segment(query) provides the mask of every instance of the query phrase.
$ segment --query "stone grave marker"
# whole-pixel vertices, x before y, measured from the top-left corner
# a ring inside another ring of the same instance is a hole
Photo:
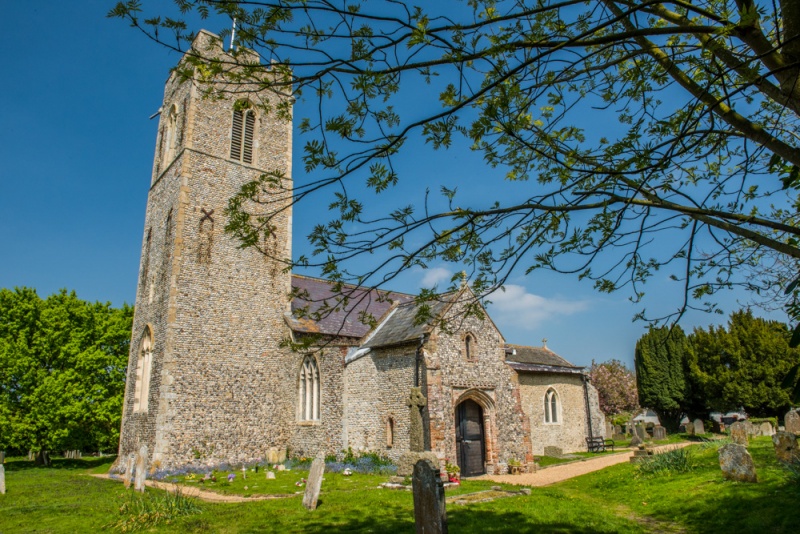
[[[268,463],[273,465],[279,463],[278,456],[278,452],[277,448],[273,447],[268,450],[267,457],[267,459]]]
[[[640,439],[643,442],[647,440],[649,436],[648,435],[645,428],[644,424],[639,424],[634,426],[635,433]]]
[[[266,479],[276,479],[276,476],[274,472],[269,470],[266,470]]]
[[[560,458],[563,454],[563,449],[559,447],[555,446],[545,446],[544,449],[544,455],[549,457],[553,457]]]
[[[771,436],[775,434],[775,430],[772,425],[769,421],[764,421],[758,425],[758,435],[763,436]]]
[[[730,426],[730,436],[733,442],[740,445],[747,446],[748,444],[748,437],[747,428],[745,422],[741,421],[737,421]]]
[[[6,494],[5,473],[4,466],[1,462],[0,465],[0,494]]]
[[[667,438],[667,435],[666,428],[660,425],[656,425],[653,429],[653,439],[656,440],[663,440]]]
[[[287,455],[286,450],[287,449],[283,448],[278,450],[277,457],[277,463],[282,463],[286,461],[287,459]]]
[[[772,437],[773,442],[777,459],[781,462],[790,463],[796,460],[800,460],[800,450],[798,450],[798,441],[796,436],[792,433],[783,431],[775,433]]]
[[[623,434],[623,430],[622,426],[618,425],[614,425],[614,430],[613,434]]]
[[[425,460],[420,460],[414,466],[412,480],[416,533],[421,534],[444,534],[448,532],[445,502],[444,488],[439,471],[432,464]]]
[[[306,483],[306,487],[303,500],[303,506],[309,510],[314,510],[316,509],[321,488],[321,484],[325,466],[324,459],[317,457],[312,463],[308,478]]]
[[[638,447],[638,446],[643,444],[642,440],[639,436],[637,432],[634,432],[631,439],[630,444],[631,447]]]
[[[439,460],[434,452],[424,450],[424,424],[422,414],[422,410],[427,404],[427,400],[420,387],[412,387],[406,404],[409,408],[409,451],[402,454],[398,461],[397,476],[404,477],[413,475],[414,465],[421,460],[431,460],[436,466]]]
[[[690,421],[685,424],[685,433],[689,435],[695,435],[695,431],[694,424]]]
[[[614,427],[610,422],[606,421],[605,428],[605,432],[604,436],[608,437],[614,434]]]
[[[135,482],[134,487],[136,491],[143,492],[145,491],[145,483],[147,471],[147,459],[148,449],[146,445],[143,445],[140,450],[136,458],[135,477]]]
[[[698,418],[694,420],[693,424],[694,430],[694,434],[697,435],[705,434],[706,432],[704,426],[704,424],[702,420]]]
[[[800,434],[800,411],[796,410],[790,410],[785,416],[784,421],[785,431],[796,434]]]
[[[134,467],[135,459],[134,455],[129,455],[127,458],[123,480],[125,488],[130,488],[132,482]]]
[[[719,460],[721,469],[724,477],[735,481],[746,482],[757,482],[757,477],[754,464],[751,456],[744,446],[735,443],[731,443],[723,446],[719,450]]]

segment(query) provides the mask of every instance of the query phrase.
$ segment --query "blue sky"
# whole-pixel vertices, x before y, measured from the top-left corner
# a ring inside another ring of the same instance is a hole
[[[74,289],[81,298],[122,304],[134,302],[145,208],[158,120],[149,118],[160,107],[165,79],[178,56],[153,43],[121,21],[104,17],[115,2],[94,0],[70,1],[8,2],[0,19],[0,36],[5,54],[4,80],[0,85],[0,251],[0,287],[34,286],[42,297],[63,288]],[[550,348],[578,365],[615,358],[632,365],[634,345],[646,326],[631,319],[643,306],[630,303],[625,292],[603,296],[573,277],[539,272],[527,278],[520,273],[506,286],[506,291],[493,296],[490,312],[509,343],[539,345],[545,337]],[[479,156],[453,150],[439,155],[409,151],[398,167],[405,191],[457,186],[469,196],[470,188],[493,179],[502,180],[501,171],[487,170]],[[648,282],[644,307],[670,310],[677,306],[676,287],[665,275]],[[434,265],[426,271],[416,270],[401,277],[392,289],[414,292],[422,285],[445,281],[453,273]],[[320,210],[313,202],[295,207],[294,254],[306,252],[304,237]],[[680,322],[685,329],[725,322],[725,316],[690,313]],[[726,314],[748,300],[748,294],[729,292],[720,298]],[[302,181],[301,143],[295,143],[294,181]],[[420,158],[428,159],[420,173]]]

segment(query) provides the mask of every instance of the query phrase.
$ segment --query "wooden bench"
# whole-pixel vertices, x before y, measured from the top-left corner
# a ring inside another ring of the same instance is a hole
[[[611,439],[606,439],[602,437],[586,437],[585,439],[587,444],[588,452],[605,452],[608,446],[614,453],[614,441]]]

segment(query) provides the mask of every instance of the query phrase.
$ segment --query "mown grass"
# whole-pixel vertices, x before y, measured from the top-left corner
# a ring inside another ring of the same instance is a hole
[[[776,462],[769,437],[753,440],[750,449],[758,468],[759,484],[747,484],[725,481],[720,474],[715,446],[692,446],[692,471],[684,473],[667,471],[656,476],[641,474],[634,464],[623,464],[545,488],[533,488],[532,494],[467,505],[449,505],[447,511],[451,532],[490,532],[629,533],[662,531],[671,526],[689,532],[796,532],[800,514],[798,486],[789,484],[786,471]],[[318,509],[311,513],[302,507],[300,495],[283,499],[226,504],[198,502],[200,512],[145,530],[149,532],[414,532],[412,493],[376,488],[386,476],[326,474]],[[0,532],[100,532],[121,519],[120,508],[130,497],[120,483],[89,477],[88,472],[108,469],[108,460],[57,460],[53,468],[37,468],[28,462],[14,460],[6,464],[8,494],[0,497]],[[467,480],[458,489],[448,491],[448,496],[491,489],[495,482]],[[270,481],[280,486],[305,476],[305,472],[289,471],[285,480]],[[238,485],[232,484],[226,491],[238,493]],[[248,482],[257,482],[248,473]]]

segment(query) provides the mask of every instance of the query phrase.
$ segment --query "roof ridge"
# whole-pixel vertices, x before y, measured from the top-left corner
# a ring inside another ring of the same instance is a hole
[[[350,288],[363,290],[366,291],[376,291],[386,293],[390,293],[398,295],[413,297],[415,296],[414,294],[388,289],[384,289],[366,286],[358,285],[346,282],[342,282],[342,285]],[[291,276],[324,283],[330,285],[336,284],[335,282],[318,277],[292,273]]]

